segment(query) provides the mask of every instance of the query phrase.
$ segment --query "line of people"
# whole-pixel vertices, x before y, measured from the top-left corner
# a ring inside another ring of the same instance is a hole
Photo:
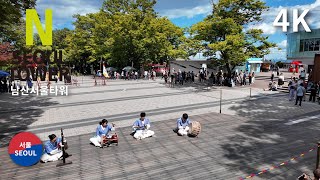
[[[115,80],[116,79],[131,80],[135,80],[143,78],[143,79],[148,80],[155,80],[156,76],[157,76],[156,71],[152,70],[146,71],[145,70],[143,74],[141,74],[137,71],[126,71],[122,70],[121,73],[120,73],[116,71],[109,71],[107,72],[107,76],[106,78]],[[103,75],[99,69],[94,76],[100,77],[104,76]]]
[[[241,69],[240,73],[234,72],[230,76],[225,72],[221,70],[215,73],[213,72],[210,73],[205,70],[201,69],[198,74],[196,74],[192,71],[187,72],[185,71],[181,71],[180,68],[177,72],[173,69],[171,72],[169,71],[168,75],[164,75],[165,79],[165,83],[168,83],[169,74],[170,76],[169,82],[172,86],[176,84],[182,85],[185,83],[191,83],[195,82],[195,77],[197,77],[198,78],[200,83],[203,82],[208,82],[209,85],[224,86],[230,86],[232,87],[238,84],[242,86],[246,86],[248,81],[249,85],[253,84],[255,80],[255,73],[253,72],[247,72],[249,71],[243,72]]]
[[[165,71],[163,76],[165,79],[165,83],[168,83],[168,79],[166,78],[169,78],[168,75],[171,75],[169,81],[172,86],[177,84],[182,85],[184,85],[186,83],[194,83],[195,81],[195,75],[193,71],[185,72],[187,71],[181,71],[180,68],[177,72],[173,67],[172,71],[166,72]]]
[[[55,134],[48,135],[49,140],[44,143],[44,149],[43,154],[40,161],[44,163],[56,161],[63,158],[63,154],[62,147],[68,150],[68,145],[65,137],[62,144],[62,138],[58,138]],[[110,146],[111,141],[107,141],[112,137],[111,132],[115,130],[115,124],[111,123],[111,126],[106,119],[102,119],[96,129],[94,137],[90,138],[90,142],[97,147],[103,148],[105,140]],[[146,112],[142,112],[139,119],[135,120],[132,127],[133,131],[131,134],[135,139],[140,140],[150,137],[154,136],[155,132],[149,129],[151,128],[150,120],[146,116]],[[181,136],[189,135],[190,131],[189,125],[191,124],[188,114],[184,113],[177,121],[176,128],[172,130],[178,135]],[[64,157],[67,158],[73,156],[65,152]]]

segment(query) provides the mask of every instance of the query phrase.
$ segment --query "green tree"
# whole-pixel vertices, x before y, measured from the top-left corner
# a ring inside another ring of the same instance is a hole
[[[10,41],[15,41],[14,37],[15,33],[15,28],[20,25],[21,21],[22,18],[25,13],[26,9],[33,8],[34,8],[36,4],[36,0],[4,0],[0,1],[0,39],[4,42]]]
[[[186,46],[183,29],[180,28],[171,23],[168,19],[164,18],[158,17],[154,9],[155,0],[135,0],[130,1],[118,0],[106,0],[104,3],[100,12],[86,15],[84,16],[76,15],[75,29],[73,34],[70,36],[70,40],[68,48],[73,59],[82,59],[88,62],[93,62],[100,59],[106,60],[111,66],[121,67],[133,64],[138,67],[147,63],[165,61],[169,58],[173,58],[179,56],[186,56],[185,50]]]
[[[265,6],[265,3],[259,0],[220,0],[217,4],[213,4],[213,13],[207,17],[202,21],[191,27],[190,33],[193,41],[200,41],[204,44],[206,44],[202,49],[205,53],[206,56],[213,56],[218,52],[220,57],[213,57],[213,61],[225,67],[230,76],[236,66],[244,64],[247,58],[252,57],[261,57],[264,55],[269,53],[269,48],[273,47],[276,45],[267,41],[269,37],[263,36],[263,31],[259,29],[252,29],[246,30],[249,23],[257,22],[261,20],[261,13],[269,8]]]

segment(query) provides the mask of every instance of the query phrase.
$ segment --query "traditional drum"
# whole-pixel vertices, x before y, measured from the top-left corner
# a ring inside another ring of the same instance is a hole
[[[201,126],[199,122],[195,121],[193,121],[189,126],[189,135],[193,137],[194,137],[198,136],[201,130]]]
[[[114,145],[118,146],[118,136],[115,132],[115,134],[110,137],[112,138],[107,138],[103,140],[103,144],[107,146],[108,147],[112,144],[116,144]]]

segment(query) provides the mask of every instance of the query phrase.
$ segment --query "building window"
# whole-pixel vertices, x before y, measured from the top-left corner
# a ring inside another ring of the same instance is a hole
[[[309,51],[309,41],[308,40],[304,40],[304,51]]]
[[[311,51],[320,51],[320,38],[316,38],[318,39],[308,39],[300,40],[300,46],[299,50],[300,52]]]
[[[309,42],[309,51],[314,51],[315,41],[315,39],[310,39]]]
[[[320,50],[319,47],[320,43],[320,39],[316,39],[315,42],[314,52],[315,51],[319,51]]]
[[[304,40],[300,40],[300,52],[303,52],[304,50]]]

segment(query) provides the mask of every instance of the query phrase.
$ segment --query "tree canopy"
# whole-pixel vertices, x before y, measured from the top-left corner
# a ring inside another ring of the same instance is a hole
[[[213,13],[206,17],[203,21],[198,23],[191,27],[190,32],[191,36],[194,41],[200,41],[207,45],[202,49],[204,51],[206,56],[214,56],[218,51],[219,55],[218,57],[212,57],[213,61],[225,67],[229,75],[236,66],[243,65],[249,57],[261,57],[269,52],[269,48],[274,47],[275,44],[268,42],[268,37],[263,35],[263,30],[259,29],[248,29],[249,23],[259,22],[261,19],[261,13],[268,9],[263,1],[259,0],[220,0],[217,4],[213,4]]]
[[[10,15],[0,19],[0,39],[5,42],[13,42],[16,49],[27,49],[33,51],[37,49],[44,50],[54,50],[63,49],[63,60],[72,62],[79,65],[95,62],[101,60],[106,61],[110,66],[121,67],[133,64],[136,67],[150,63],[157,63],[176,58],[186,58],[201,51],[207,56],[213,57],[213,61],[220,65],[224,66],[230,74],[235,67],[242,64],[250,57],[261,57],[269,52],[269,48],[276,45],[267,41],[269,37],[263,36],[263,31],[259,29],[248,29],[250,23],[256,23],[260,21],[262,12],[269,9],[262,0],[219,0],[217,4],[212,4],[213,12],[202,21],[189,28],[185,29],[178,27],[165,17],[160,17],[154,9],[157,0],[105,0],[99,12],[83,15],[75,14],[74,30],[62,29],[53,31],[53,46],[41,46],[39,36],[35,34],[35,45],[26,47],[25,44],[25,22],[22,17],[25,9],[35,6],[36,0],[18,1],[11,0],[6,2],[0,2],[1,8]]]
[[[3,42],[12,41],[15,39],[15,35],[17,34],[15,31],[17,26],[19,26],[22,20],[21,20],[26,11],[26,9],[34,8],[36,4],[36,0],[2,0],[0,3],[0,40]]]
[[[170,58],[187,55],[183,49],[183,45],[185,40],[183,29],[176,26],[166,18],[158,17],[154,10],[155,0],[137,0],[133,1],[121,0],[106,0],[103,4],[100,12],[86,15],[84,16],[76,15],[75,29],[70,39],[70,51],[74,59],[83,59],[90,62],[96,61],[100,59],[104,59],[110,64],[116,66],[124,66],[133,64],[137,66],[150,62],[157,62],[164,61]]]

